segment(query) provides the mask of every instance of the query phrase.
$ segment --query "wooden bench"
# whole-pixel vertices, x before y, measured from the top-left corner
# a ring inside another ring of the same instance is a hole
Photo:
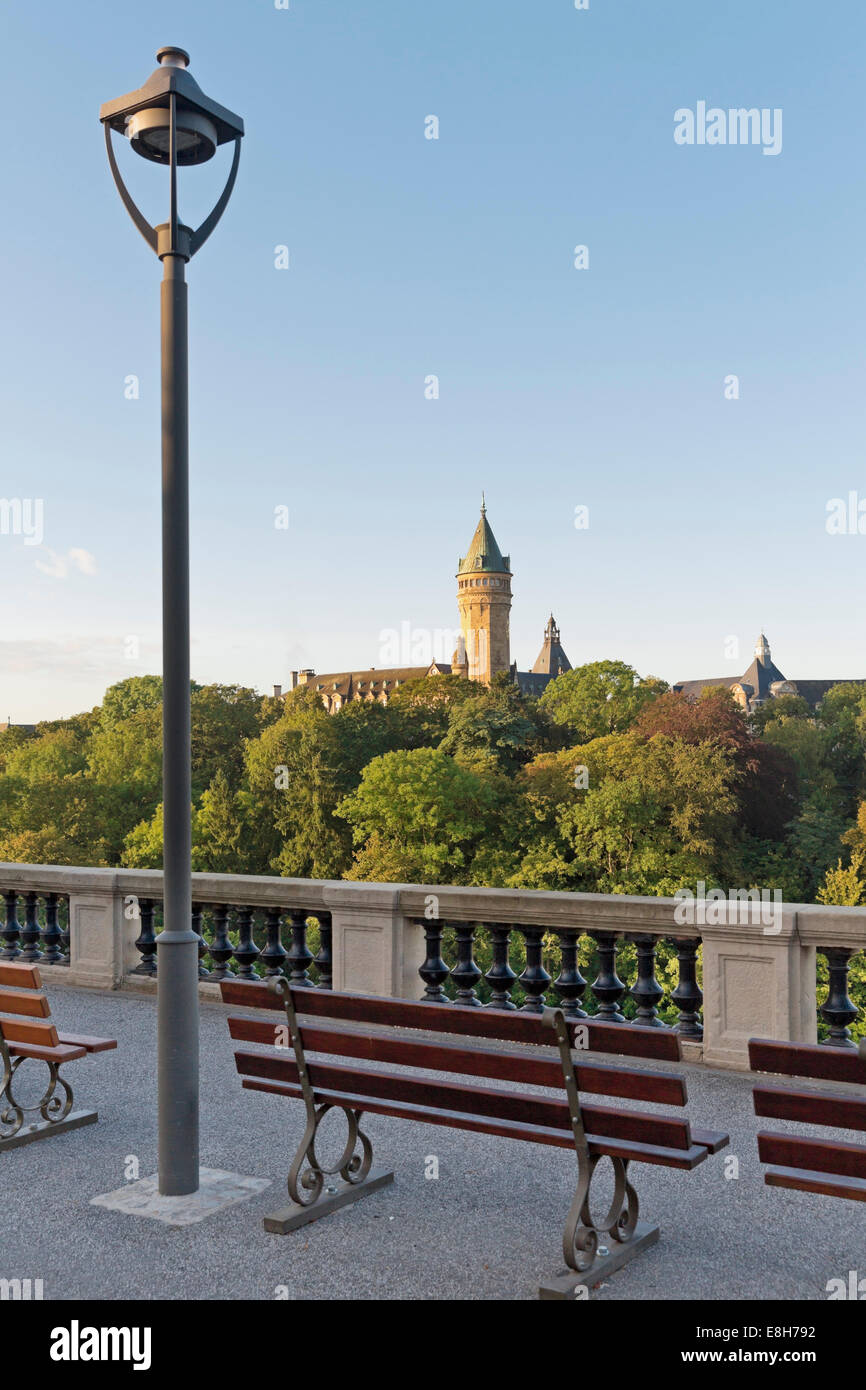
[[[577,1155],[577,1186],[564,1231],[563,1251],[567,1269],[539,1289],[542,1298],[573,1297],[579,1285],[582,1294],[658,1238],[658,1227],[638,1220],[638,1199],[629,1179],[629,1163],[650,1163],[688,1171],[728,1144],[726,1134],[691,1129],[687,1118],[584,1103],[580,1093],[682,1107],[687,1103],[685,1080],[676,1074],[572,1059],[572,1047],[629,1057],[671,1060],[682,1058],[679,1035],[667,1030],[566,1019],[559,1008],[533,1013],[405,1001],[289,985],[282,977],[267,983],[221,981],[222,998],[229,1004],[286,1012],[281,1022],[233,1015],[227,1022],[233,1040],[269,1046],[271,1051],[237,1050],[234,1057],[245,1088],[304,1101],[307,1125],[287,1176],[291,1204],[264,1218],[265,1230],[284,1234],[392,1182],[394,1173],[372,1168],[372,1146],[359,1125],[366,1112],[569,1149]],[[339,1159],[326,1168],[315,1146],[322,1117],[336,1107],[348,1123],[348,1139]],[[598,1163],[606,1155],[613,1165],[614,1191],[607,1215],[595,1222],[590,1211],[589,1190]],[[472,1038],[558,1048],[558,1054],[473,1047]],[[394,1067],[457,1074],[463,1081],[406,1075]],[[479,1078],[508,1082],[510,1088],[497,1089],[479,1084]],[[530,1094],[525,1086],[549,1088],[555,1095]],[[458,1042],[426,1037],[425,1033],[457,1035]],[[358,1062],[386,1064],[378,1071]],[[307,1052],[326,1057],[307,1061]]]
[[[60,1066],[90,1054],[116,1048],[115,1040],[59,1032],[50,1017],[50,1005],[43,991],[39,968],[29,964],[0,961],[0,1149],[14,1148],[54,1134],[97,1122],[96,1110],[72,1112],[73,1092],[65,1077],[59,1075]],[[40,1100],[35,1105],[26,1105],[16,1098],[13,1087],[20,1068],[25,1062],[34,1060],[48,1064],[49,1082]],[[42,1121],[25,1125],[25,1115],[39,1112]]]
[[[769,1166],[764,1174],[766,1185],[862,1201],[866,1200],[866,1145],[786,1133],[762,1131],[757,1135],[760,1160]],[[753,1038],[749,1043],[751,1070],[789,1076],[866,1085],[866,1042],[858,1050]],[[754,1087],[754,1108],[758,1116],[858,1131],[866,1131],[866,1094],[763,1085]]]

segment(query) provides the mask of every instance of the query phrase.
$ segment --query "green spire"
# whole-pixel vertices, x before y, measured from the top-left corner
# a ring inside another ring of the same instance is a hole
[[[510,573],[510,557],[502,555],[487,519],[485,501],[482,493],[481,515],[467,554],[459,560],[458,573]]]

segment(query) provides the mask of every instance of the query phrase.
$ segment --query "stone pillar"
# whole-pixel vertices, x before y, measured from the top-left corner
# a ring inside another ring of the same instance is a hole
[[[703,1010],[704,1018],[703,1061],[710,1065],[748,1070],[748,1039],[755,1037],[814,1043],[817,1037],[815,947],[802,944],[797,928],[797,914],[793,909],[779,906],[771,922],[737,920],[746,916],[745,905],[718,904],[719,911],[727,920],[700,924],[703,947]],[[712,915],[712,905],[707,905],[707,916]]]
[[[124,971],[124,941],[127,928],[133,924],[124,921],[122,893],[97,889],[82,888],[71,890],[69,899],[70,943],[70,964],[64,975],[70,983],[101,988],[119,988],[122,982]]]
[[[388,885],[335,883],[326,888],[324,895],[326,907],[332,914],[333,989],[415,1000],[422,998],[423,984],[418,971],[425,958],[424,929],[400,913],[400,889]]]

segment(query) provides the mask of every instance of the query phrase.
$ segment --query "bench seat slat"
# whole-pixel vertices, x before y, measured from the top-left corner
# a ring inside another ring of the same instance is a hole
[[[7,1048],[11,1056],[34,1058],[45,1061],[52,1061],[60,1063],[71,1061],[87,1055],[86,1049],[61,1043],[53,1047],[22,1043],[10,1043]]]
[[[14,989],[0,988],[0,1013],[4,1013],[39,1018],[50,1018],[50,1006],[46,995],[34,992],[26,992]]]
[[[749,1039],[749,1057],[752,1070],[777,1074],[852,1083],[866,1084],[866,1060],[860,1058],[858,1051],[815,1044],[791,1043],[765,1039]]]
[[[55,1048],[61,1040],[54,1025],[50,1020],[25,1019],[18,1018],[0,1018],[0,1032],[8,1043],[17,1043],[34,1044]]]
[[[522,1043],[550,1045],[553,1033],[537,1014],[429,1003],[354,994],[346,994],[306,987],[292,987],[295,1006],[298,1014],[364,1023],[374,1023]],[[679,1034],[667,1030],[642,1027],[631,1024],[600,1023],[588,1020],[566,1020],[573,1037],[575,1028],[587,1029],[589,1050],[620,1055],[675,1061],[682,1057]],[[221,981],[222,999],[229,1004],[283,1011],[282,999],[263,983]]]
[[[103,1052],[117,1048],[117,1040],[67,1033],[61,1033],[58,1038],[61,1043],[83,1048],[89,1053]]]
[[[405,1118],[425,1123],[570,1149],[574,1148],[572,1136],[563,1130],[528,1125],[517,1122],[433,1109],[428,1110],[415,1106],[315,1088],[315,1103],[341,1105],[357,1110],[399,1118]],[[690,1171],[707,1157],[708,1149],[696,1144],[685,1150],[617,1140],[589,1134],[587,1138],[591,1155],[619,1157],[632,1161]],[[301,1087],[272,1081],[243,1078],[242,1085],[245,1089],[270,1093],[294,1099],[302,1098]]]
[[[372,1098],[407,1102],[419,1108],[430,1107],[551,1128],[563,1128],[571,1134],[570,1112],[565,1100],[529,1095],[524,1093],[387,1073],[308,1060],[309,1076],[314,1087],[339,1090]],[[586,1129],[603,1136],[686,1151],[693,1147],[688,1121],[684,1119],[641,1114],[633,1111],[581,1105]],[[237,1069],[242,1075],[293,1083],[298,1080],[298,1068],[293,1058],[239,1051],[235,1054]]]
[[[756,1086],[753,1091],[755,1114],[760,1117],[789,1120],[860,1131],[866,1130],[866,1099],[861,1099],[855,1095],[798,1090],[781,1087],[766,1087]]]
[[[300,1030],[305,1051],[395,1064],[553,1088],[562,1093],[563,1079],[561,1062],[524,1053],[472,1049],[463,1043],[423,1042],[404,1036],[323,1028],[304,1024]],[[575,1067],[579,1090],[588,1093],[679,1106],[687,1104],[686,1084],[681,1076],[650,1071],[622,1069],[603,1064],[579,1063]],[[286,1025],[263,1020],[233,1016],[227,1020],[233,1040],[275,1046],[276,1030]]]
[[[706,1147],[709,1153],[715,1154],[727,1147],[730,1142],[730,1136],[724,1132],[708,1130],[691,1126],[691,1135],[693,1143]]]
[[[809,1139],[788,1134],[761,1132],[757,1135],[759,1155],[762,1162],[791,1169],[806,1169],[823,1173],[866,1180],[866,1146],[839,1141]]]
[[[39,989],[43,986],[41,976],[37,967],[31,964],[10,962],[0,962],[0,986],[16,987],[28,989]]]
[[[765,1184],[772,1187],[780,1187],[835,1197],[847,1198],[860,1201],[866,1201],[866,1181],[855,1178],[843,1177],[831,1177],[819,1172],[811,1172],[789,1168],[774,1167],[765,1171]]]

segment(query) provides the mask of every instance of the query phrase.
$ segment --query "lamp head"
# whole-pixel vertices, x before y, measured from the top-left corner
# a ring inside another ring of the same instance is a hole
[[[242,119],[206,96],[188,71],[189,54],[177,46],[163,46],[157,53],[158,66],[143,87],[102,106],[99,119],[119,133],[128,136],[135,152],[154,163],[169,164],[170,95],[175,95],[177,145],[176,154],[178,166],[204,163],[215,154],[218,145],[242,136],[244,132]]]

